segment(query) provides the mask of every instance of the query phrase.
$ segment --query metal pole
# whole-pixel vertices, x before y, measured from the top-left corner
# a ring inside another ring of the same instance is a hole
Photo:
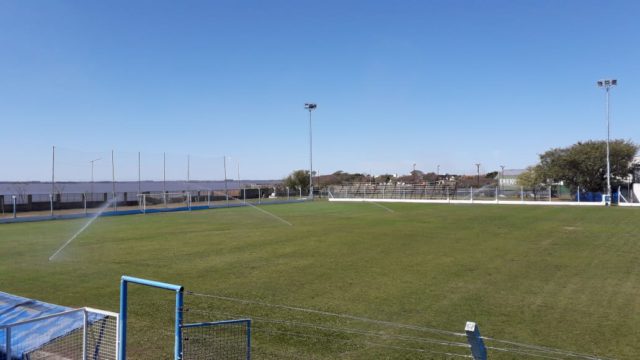
[[[50,215],[53,216],[54,214],[53,198],[54,194],[50,194]]]
[[[118,357],[119,360],[126,360],[126,348],[127,326],[127,316],[128,311],[127,307],[128,291],[127,281],[121,279],[120,288],[120,311],[118,319],[119,324],[118,325],[119,338]]]
[[[580,188],[578,185],[577,190],[577,200],[579,204],[580,201]]]
[[[83,338],[82,343],[83,341],[82,348],[82,360],[87,360],[87,355],[88,325],[89,325],[87,309],[83,310],[83,331],[82,336]]]
[[[96,160],[92,160],[91,163],[91,186],[90,193],[93,194],[94,190],[94,161]]]
[[[606,86],[606,107],[607,129],[607,141],[606,145],[607,167],[607,193],[609,205],[611,202],[611,194],[610,171],[610,144],[609,146],[610,138],[610,101],[609,92],[610,88]]]
[[[309,176],[310,178],[309,191],[309,195],[310,199],[313,199],[313,176],[312,178],[313,172],[312,150],[312,117],[311,113],[312,111],[313,110],[309,109],[309,138],[310,164],[310,172]]]
[[[114,150],[112,150],[111,158],[112,162],[112,197],[114,200],[114,211],[117,211],[117,199],[116,194],[115,175],[115,171],[114,154]]]
[[[84,208],[84,212],[86,216],[87,214],[87,195],[85,192],[83,195]]]
[[[54,194],[55,192],[55,146],[53,146],[52,149],[52,175],[51,194]]]
[[[240,174],[240,167],[239,162],[237,165],[237,169],[238,189],[242,188],[241,187]]]
[[[479,163],[474,164],[476,165],[477,169],[477,186],[480,187],[480,175],[479,168],[481,164]]]
[[[177,291],[175,296],[176,300],[175,319],[175,337],[174,341],[175,343],[175,348],[174,357],[176,360],[183,359],[182,354],[182,336],[183,314],[184,301],[183,296],[183,288]]]
[[[224,183],[226,200],[226,204],[228,207],[229,203],[229,199],[227,181],[227,177],[226,158],[226,154],[223,158],[224,172]]]
[[[13,214],[13,218],[17,218],[16,197],[15,195],[12,195]]]
[[[7,327],[5,330],[5,344],[6,359],[12,359],[11,339],[12,338],[11,333],[11,327]]]
[[[139,151],[138,153],[138,194],[142,193],[141,192],[141,156]]]

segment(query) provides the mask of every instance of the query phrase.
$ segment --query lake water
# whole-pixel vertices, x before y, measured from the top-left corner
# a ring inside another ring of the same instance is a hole
[[[0,194],[4,195],[19,194],[47,194],[51,193],[51,182],[0,182]],[[55,191],[62,193],[81,193],[85,192],[102,193],[111,193],[114,185],[110,182],[79,182],[55,182]],[[225,181],[166,181],[164,185],[166,191],[173,192],[188,190],[223,190],[225,187]],[[163,189],[163,181],[143,181],[139,183],[141,191],[161,192]],[[129,181],[125,182],[115,182],[116,192],[137,192],[139,185],[137,181]],[[282,182],[278,180],[242,180],[239,187],[247,187],[253,185],[260,185],[265,186]],[[238,181],[234,181],[228,180],[226,186],[230,189],[237,189],[239,185]]]

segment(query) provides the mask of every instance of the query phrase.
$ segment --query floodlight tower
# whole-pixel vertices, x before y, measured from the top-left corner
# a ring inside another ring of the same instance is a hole
[[[309,182],[310,180],[309,189],[309,198],[313,200],[313,172],[312,149],[312,119],[311,115],[312,111],[317,108],[317,104],[313,103],[305,103],[304,108],[309,111],[309,147],[310,157],[310,161]]]
[[[610,112],[609,97],[611,87],[617,86],[617,79],[604,79],[602,80],[598,80],[597,83],[598,87],[604,88],[606,95],[606,112],[607,130],[606,153],[607,177],[607,199],[605,203],[608,205],[611,201],[610,164],[610,144],[609,146],[610,138]]]

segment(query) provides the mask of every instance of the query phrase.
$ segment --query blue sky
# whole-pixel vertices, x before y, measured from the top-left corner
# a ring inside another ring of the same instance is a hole
[[[308,116],[302,105],[310,100],[319,104],[313,115],[314,168],[325,174],[339,170],[377,174],[410,172],[413,162],[421,170],[472,174],[478,161],[484,171],[495,171],[501,164],[518,169],[536,162],[538,154],[550,148],[605,137],[604,94],[594,83],[602,77],[617,77],[620,85],[612,91],[612,137],[639,141],[640,53],[640,1],[266,1],[0,1],[0,119],[3,150],[0,159],[0,180],[47,180],[50,176],[52,145],[77,151],[59,152],[60,162],[74,163],[80,176],[69,170],[60,178],[84,180],[89,172],[88,158],[114,150],[131,155],[139,151],[156,157],[164,151],[181,160],[189,154],[202,159],[230,156],[230,167],[240,165],[242,178],[282,178],[294,169],[308,168]],[[172,166],[173,172],[184,173],[185,164]],[[126,178],[137,177],[127,169]],[[108,178],[107,170],[96,177]]]

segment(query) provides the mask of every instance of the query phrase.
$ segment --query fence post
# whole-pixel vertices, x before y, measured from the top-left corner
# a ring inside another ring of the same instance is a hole
[[[87,310],[83,308],[83,332],[82,337],[83,335],[82,352],[82,360],[87,360],[87,347],[88,323],[88,317]]]
[[[287,189],[287,201],[291,200],[290,199],[290,191],[289,187],[285,188]]]
[[[258,189],[258,204],[261,204],[261,190],[259,186]]]
[[[50,215],[52,216],[54,215],[53,204],[53,194],[49,194],[50,200]]]
[[[550,184],[548,194],[549,196],[549,200],[547,201],[551,202],[552,192],[552,188]]]
[[[84,211],[86,217],[88,211],[87,210],[87,194],[85,193],[83,193],[83,199]]]
[[[211,192],[210,189],[207,193],[207,206],[210,207],[210,200],[211,196]]]
[[[495,199],[496,203],[499,203],[499,196],[498,192],[499,190],[498,186],[496,186],[495,195]]]
[[[580,202],[580,188],[578,185],[577,190],[577,200],[579,204]]]
[[[146,214],[146,195],[144,194],[142,194],[143,200],[143,213]]]
[[[487,360],[487,353],[485,345],[480,335],[479,329],[476,323],[468,321],[465,327],[465,332],[467,336],[467,340],[471,347],[471,354],[474,360]]]
[[[243,203],[247,204],[246,203],[246,188],[243,188]]]
[[[14,195],[12,195],[13,214],[13,218],[16,218],[17,216],[17,211],[16,196]]]
[[[6,359],[12,359],[11,340],[11,327],[7,327],[5,330],[5,336],[6,344],[5,348],[6,354]]]
[[[188,210],[191,211],[191,194],[189,191],[187,194],[188,208]]]
[[[521,188],[521,202],[524,202],[524,190],[522,185]]]
[[[473,187],[470,187],[470,198],[472,204],[473,202]]]

